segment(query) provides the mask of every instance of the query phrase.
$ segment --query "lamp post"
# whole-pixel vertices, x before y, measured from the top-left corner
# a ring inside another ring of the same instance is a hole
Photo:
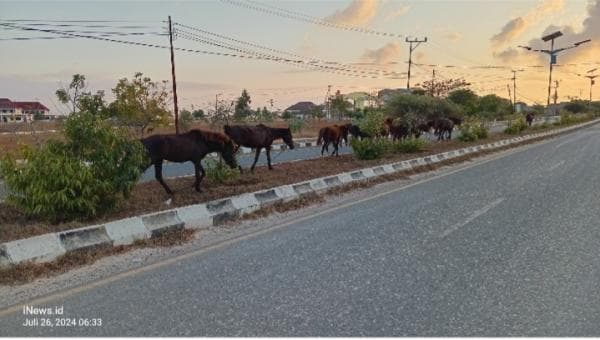
[[[554,40],[564,34],[560,30],[540,38],[545,42],[550,41],[551,43],[550,49],[535,49],[529,46],[523,46],[521,45],[517,46],[527,50],[532,51],[544,53],[548,54],[550,56],[549,75],[548,92],[547,103],[548,113],[550,110],[550,102],[552,82],[552,75],[553,65],[557,63],[557,54],[563,51],[577,47],[583,44],[591,41],[591,39],[586,40],[574,43],[573,46],[562,48],[554,49]]]

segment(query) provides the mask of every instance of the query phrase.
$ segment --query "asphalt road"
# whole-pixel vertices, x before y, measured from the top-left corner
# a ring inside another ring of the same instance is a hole
[[[38,335],[149,336],[577,336],[600,336],[600,174],[600,126],[595,126],[528,149],[404,187],[382,186],[380,192],[368,198],[300,219],[281,227],[192,255],[173,263],[123,277],[115,281],[64,294],[41,306],[64,306],[65,316],[77,318],[103,318],[101,327],[46,328],[21,326],[26,318],[21,311],[0,318],[0,336]]]

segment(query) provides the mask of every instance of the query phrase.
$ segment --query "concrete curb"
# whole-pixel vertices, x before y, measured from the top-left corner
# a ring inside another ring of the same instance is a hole
[[[104,245],[129,245],[136,241],[158,236],[166,231],[181,229],[204,229],[222,224],[227,221],[253,212],[276,203],[289,201],[311,193],[319,193],[352,182],[360,181],[413,168],[418,166],[435,163],[483,150],[490,150],[532,139],[561,133],[598,123],[600,119],[593,121],[551,131],[526,135],[478,146],[465,148],[403,161],[366,168],[282,186],[199,204],[191,205],[169,210],[127,218],[102,224],[54,233],[46,234],[0,244],[0,267],[6,267],[29,261],[38,262],[49,262],[69,251]]]

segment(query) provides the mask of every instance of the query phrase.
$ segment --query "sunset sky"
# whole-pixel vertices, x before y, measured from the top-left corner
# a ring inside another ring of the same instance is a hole
[[[508,98],[507,83],[512,85],[510,68],[525,70],[517,74],[518,101],[546,103],[548,76],[548,56],[519,49],[516,45],[529,45],[538,48],[549,48],[539,39],[542,35],[560,29],[565,35],[557,40],[557,47],[564,47],[588,38],[593,42],[560,54],[553,78],[560,81],[559,100],[580,96],[587,99],[589,95],[589,80],[579,75],[598,66],[600,53],[600,2],[576,0],[511,1],[401,1],[391,0],[319,1],[215,0],[162,2],[154,1],[78,1],[66,2],[0,1],[0,24],[13,25],[0,30],[0,96],[18,100],[40,100],[53,111],[65,110],[55,99],[54,91],[77,73],[86,75],[90,90],[105,90],[108,96],[119,78],[130,77],[139,71],[155,80],[170,80],[170,58],[168,49],[139,46],[84,38],[36,39],[43,37],[61,37],[54,33],[19,30],[23,27],[38,29],[69,30],[73,34],[92,36],[110,32],[110,39],[168,46],[165,21],[170,14],[175,22],[191,27],[185,30],[198,35],[176,38],[175,47],[191,49],[197,52],[175,51],[180,107],[213,107],[216,93],[231,101],[246,87],[252,98],[252,106],[269,106],[268,101],[273,98],[275,108],[282,109],[298,101],[323,102],[329,85],[343,93],[405,87],[409,44],[404,42],[405,37],[427,37],[428,41],[414,50],[413,59],[418,65],[412,71],[411,86],[431,78],[432,64],[440,78],[462,77],[473,84],[471,88],[480,94],[495,93]],[[249,50],[276,57],[266,60],[242,58]],[[305,61],[302,67],[294,66],[280,58]],[[327,66],[342,69],[344,74],[325,72]],[[206,37],[218,40],[221,47],[208,44]],[[237,56],[210,55],[205,52],[231,53]],[[225,40],[230,49],[222,48],[224,36],[238,41]],[[377,79],[350,76],[369,74]],[[395,34],[368,34],[367,30]],[[480,68],[487,65],[502,66],[507,68]],[[114,35],[134,32],[146,35]],[[12,40],[19,37],[37,38],[29,40]],[[316,24],[320,20],[330,26]],[[79,26],[48,26],[67,24]],[[208,35],[207,31],[221,36]]]

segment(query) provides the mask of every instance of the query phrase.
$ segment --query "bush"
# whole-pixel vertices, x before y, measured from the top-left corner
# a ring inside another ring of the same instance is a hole
[[[463,122],[459,128],[460,134],[458,138],[460,141],[467,142],[475,141],[479,139],[484,139],[488,137],[488,130],[482,122],[475,120],[470,120]]]
[[[54,222],[92,217],[114,208],[120,198],[128,196],[140,176],[142,166],[145,162],[145,152],[141,143],[131,141],[126,130],[114,128],[98,117],[88,113],[75,113],[68,118],[65,125],[65,141],[49,141],[39,149],[25,149],[24,156],[25,162],[18,164],[11,155],[6,155],[0,164],[0,172],[10,192],[7,200],[30,216],[34,216]]]
[[[288,125],[292,133],[295,133],[300,131],[304,128],[305,124],[304,120],[297,118],[293,118],[288,121]]]
[[[516,120],[508,127],[504,130],[504,133],[509,134],[517,134],[523,131],[528,127],[524,119],[521,117]]]
[[[238,178],[240,173],[238,169],[233,169],[223,162],[212,159],[205,159],[205,168],[207,177],[213,180],[218,183],[223,183],[230,180]]]
[[[361,140],[353,138],[350,143],[354,154],[360,159],[367,160],[376,159],[382,157],[390,148],[391,141],[384,139],[373,139],[369,138]]]
[[[413,153],[417,152],[422,151],[427,143],[426,141],[421,139],[415,138],[411,138],[392,142],[391,147],[391,151],[399,153]]]
[[[381,111],[375,110],[371,110],[366,112],[363,118],[357,122],[358,127],[359,126],[360,130],[371,136],[375,136],[379,135],[382,130],[385,126],[384,124],[385,118],[385,114]]]

